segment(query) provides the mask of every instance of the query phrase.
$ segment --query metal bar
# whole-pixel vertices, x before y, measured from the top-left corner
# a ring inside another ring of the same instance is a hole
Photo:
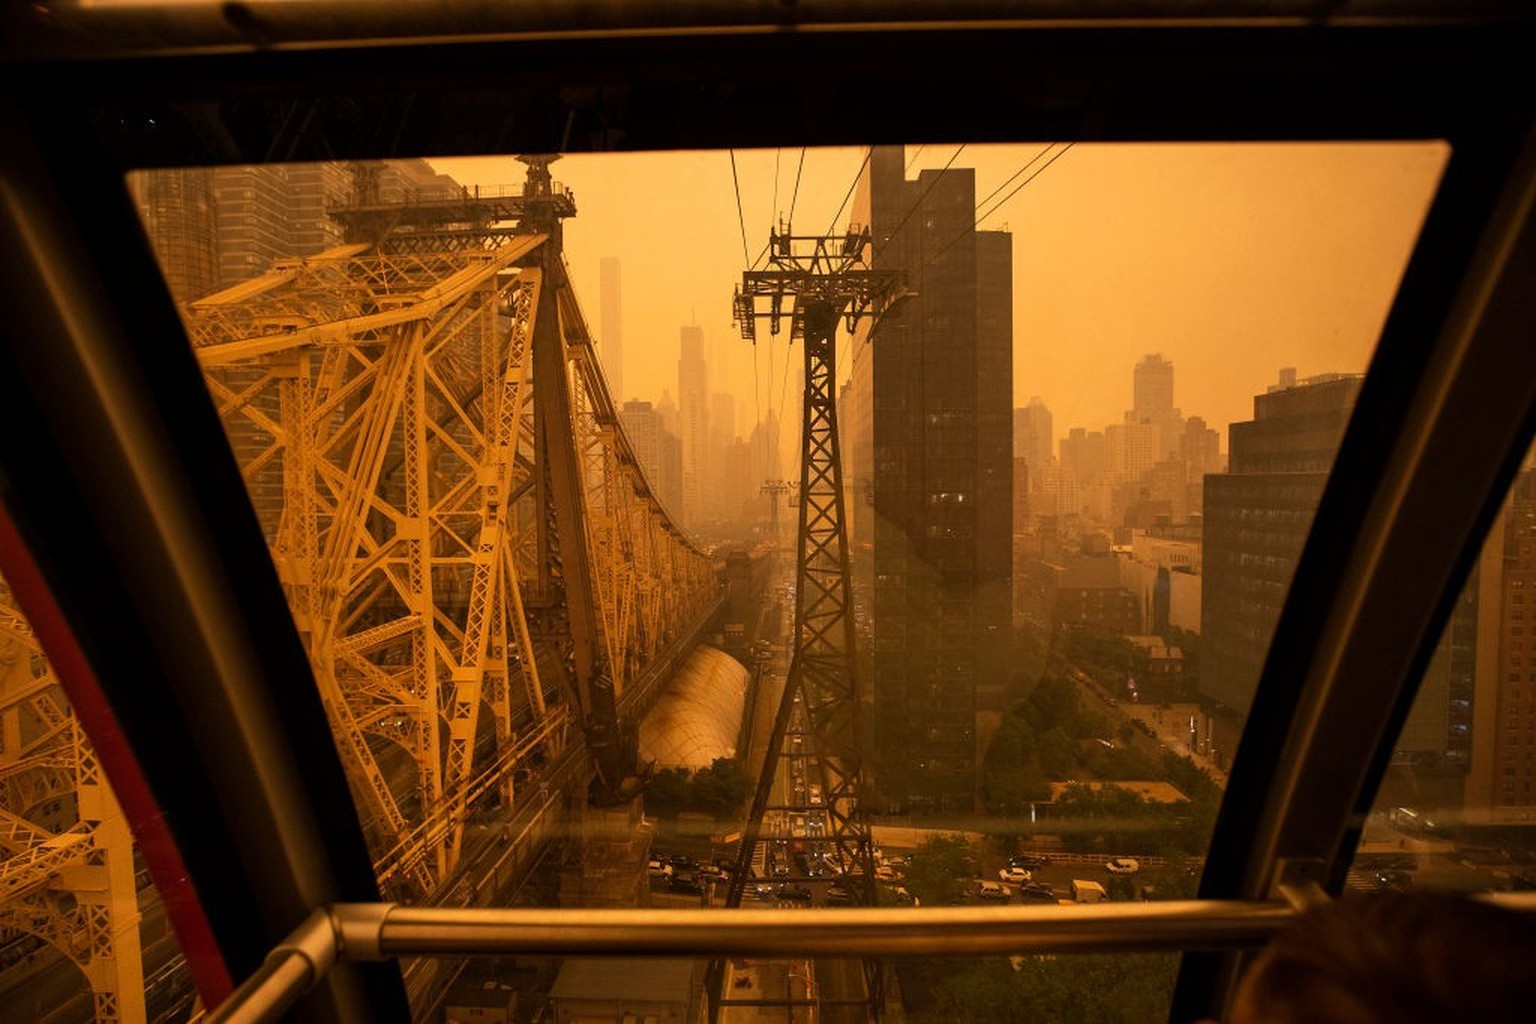
[[[654,956],[956,955],[1159,950],[1259,946],[1293,922],[1298,912],[1284,901],[1188,900],[1167,902],[915,910],[907,908],[861,908],[818,910],[580,910],[477,908],[416,908],[384,903],[347,903],[317,910],[269,956],[263,966],[207,1018],[209,1024],[255,1024],[276,1019],[340,960],[378,960],[401,956],[445,956],[529,954],[576,956]],[[1536,913],[1536,893],[1482,893],[1473,897],[1524,913]],[[754,1001],[724,999],[720,1005],[757,1005]]]
[[[258,971],[207,1017],[206,1024],[254,1024],[277,1019],[336,964],[339,955],[338,925],[329,911],[323,908],[314,912],[267,957]],[[351,916],[363,917],[361,911]]]
[[[712,911],[636,909],[565,911],[542,909],[392,907],[380,917],[377,950],[381,956],[511,954],[634,956],[826,956],[1011,954],[1026,951],[1213,948],[1261,944],[1295,918],[1295,912],[1282,901],[1187,901],[975,908],[716,909]],[[339,904],[332,911],[343,922],[371,905]]]

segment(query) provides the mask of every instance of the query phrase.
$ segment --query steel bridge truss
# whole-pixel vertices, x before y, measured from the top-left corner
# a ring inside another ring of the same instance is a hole
[[[512,807],[522,786],[556,762],[579,728],[606,793],[634,768],[623,761],[616,701],[655,655],[707,607],[714,589],[710,563],[673,526],[654,497],[619,426],[560,258],[546,233],[505,235],[495,244],[407,250],[363,242],[276,264],[268,274],[187,305],[185,322],[246,481],[310,659],[365,825],[384,894],[417,901],[437,899],[465,855],[467,816]]]
[[[50,664],[4,580],[0,578],[0,940],[8,950],[31,935],[54,946],[80,968],[91,991],[95,1020],[106,1022],[143,1020],[146,1012],[131,836],[124,816]]]

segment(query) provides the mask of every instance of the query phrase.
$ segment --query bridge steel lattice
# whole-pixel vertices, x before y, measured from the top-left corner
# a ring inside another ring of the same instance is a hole
[[[540,219],[537,200],[571,200],[549,185],[546,163],[533,166],[523,205],[498,197],[523,222],[514,229],[481,221],[457,232],[417,210],[405,232],[388,233],[275,265],[263,276],[187,305],[186,325],[245,477],[312,664],[365,823],[385,898],[441,902],[465,859],[468,820],[521,805],[518,795],[585,744],[595,803],[618,802],[635,793],[635,756],[619,714],[650,666],[712,609],[717,599],[712,564],[675,527],[649,487],[620,426],[559,253],[559,208]]]
[[[90,990],[94,1019],[103,1022],[144,1020],[146,1013],[132,847],[128,825],[51,665],[4,579],[0,579],[0,941],[1,969],[17,968],[10,955],[25,956],[36,939],[54,946],[79,967]]]

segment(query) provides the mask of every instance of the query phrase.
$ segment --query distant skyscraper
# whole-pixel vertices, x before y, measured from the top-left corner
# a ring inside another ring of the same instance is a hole
[[[1012,432],[1012,456],[1025,460],[1029,470],[1029,493],[1039,493],[1044,485],[1054,449],[1053,419],[1050,411],[1039,396],[1031,397],[1028,406],[1013,409]]]
[[[599,327],[600,359],[610,392],[617,403],[623,401],[623,365],[620,262],[617,258],[605,257],[600,260],[600,312]]]
[[[703,352],[703,329],[697,326],[684,326],[681,330],[681,351],[678,367],[679,393],[679,433],[682,444],[682,471],[683,475],[682,518],[686,527],[697,528],[702,519],[702,495],[705,484],[703,477],[709,464],[708,453],[708,413],[707,372]]]
[[[1174,405],[1174,368],[1171,362],[1155,352],[1147,356],[1133,368],[1133,407],[1124,418],[1127,424],[1150,424],[1153,428],[1153,463],[1178,456],[1185,424],[1181,412]]]
[[[678,440],[665,426],[661,415],[652,406],[650,402],[631,400],[624,403],[619,414],[626,435],[634,449],[652,491],[665,507],[669,515],[679,515],[681,500],[681,480],[680,447]]]
[[[914,294],[884,316],[856,361],[854,387],[869,397],[868,463],[852,466],[852,476],[872,480],[874,529],[873,702],[876,780],[881,793],[918,813],[972,810],[976,791],[976,720],[978,707],[1000,700],[1010,609],[1012,307],[1010,234],[975,231],[974,173],[971,169],[925,170],[916,182],[905,180],[901,147],[876,147],[862,179],[855,221],[872,225],[877,267],[903,269]]]
[[[1161,420],[1174,414],[1173,365],[1159,354],[1148,354],[1133,370],[1133,411],[1138,418]]]
[[[1270,640],[1360,386],[1361,375],[1331,374],[1276,388],[1254,398],[1254,419],[1231,426],[1229,472],[1204,477],[1204,559],[1200,688],[1207,695],[1244,714],[1249,710]]]

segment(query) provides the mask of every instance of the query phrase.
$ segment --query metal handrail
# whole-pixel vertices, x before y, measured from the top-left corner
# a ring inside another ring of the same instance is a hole
[[[471,955],[853,957],[1220,949],[1261,945],[1296,919],[1296,899],[1267,901],[1215,900],[953,908],[715,909],[711,911],[650,909],[566,910],[539,908],[424,908],[385,903],[344,903],[317,910],[269,956],[260,970],[208,1017],[208,1024],[259,1024],[276,1019],[339,960],[384,960],[397,956],[466,956]],[[1512,909],[1536,914],[1536,892],[1479,896]]]

